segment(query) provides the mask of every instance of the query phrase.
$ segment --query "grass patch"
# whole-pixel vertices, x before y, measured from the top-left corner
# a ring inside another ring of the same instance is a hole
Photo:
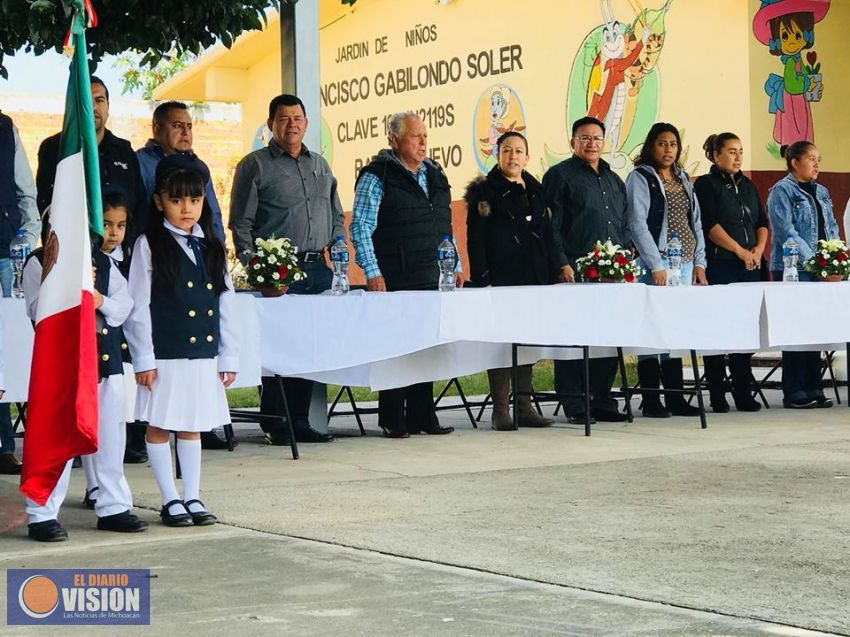
[[[554,366],[551,360],[539,361],[534,367],[532,381],[535,391],[554,391]],[[257,389],[252,388],[227,389],[228,404],[232,408],[250,408],[259,406],[259,395]],[[462,389],[466,395],[486,395],[489,391],[487,372],[481,372],[476,374],[459,378]],[[363,387],[353,387],[352,392],[356,402],[377,401],[379,394]],[[631,386],[637,381],[636,361],[632,358],[626,358],[626,371]],[[328,403],[332,402],[339,390],[339,385],[328,385],[327,390]],[[445,381],[436,381],[434,385],[434,397],[443,389]],[[452,387],[447,393],[448,396],[457,396],[456,388]],[[348,402],[345,397],[340,402]]]

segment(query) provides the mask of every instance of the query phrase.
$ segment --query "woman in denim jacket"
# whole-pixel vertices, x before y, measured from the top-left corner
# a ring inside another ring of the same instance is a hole
[[[839,238],[838,226],[833,213],[833,205],[827,189],[816,182],[819,171],[819,153],[815,145],[807,141],[799,141],[783,150],[789,174],[774,185],[770,190],[767,203],[769,219],[772,231],[770,268],[775,281],[782,280],[783,260],[783,243],[790,237],[796,241],[799,249],[798,271],[800,281],[814,281],[814,277],[804,271],[802,265],[816,251],[818,239],[830,240]],[[782,372],[783,402],[785,407],[801,409],[832,406],[832,401],[824,396],[821,377],[820,351],[791,352],[782,351]]]
[[[666,248],[668,239],[676,232],[683,246],[681,277],[683,285],[707,285],[705,246],[698,202],[689,177],[680,164],[682,146],[679,132],[672,124],[656,123],[651,127],[639,155],[635,160],[635,169],[626,180],[629,226],[641,265],[647,271],[641,281],[647,284],[663,286],[667,284]],[[666,408],[661,402],[657,391],[650,391],[642,396],[642,415],[649,417],[667,417],[671,415],[696,416],[700,410],[687,404],[680,392],[683,388],[682,358],[671,358],[667,355],[657,356],[638,356],[638,372],[641,388],[645,390],[657,390],[662,379],[665,390],[675,390],[665,393]]]

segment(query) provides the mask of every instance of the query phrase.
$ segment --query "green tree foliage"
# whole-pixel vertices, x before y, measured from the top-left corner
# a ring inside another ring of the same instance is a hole
[[[99,26],[88,30],[86,35],[93,67],[107,54],[120,54],[130,50],[141,53],[140,65],[148,67],[154,66],[174,51],[178,56],[184,52],[195,54],[219,42],[229,47],[243,31],[263,28],[267,9],[279,7],[279,2],[293,2],[298,0],[92,0]],[[69,26],[74,0],[0,0],[0,76],[7,78],[9,73],[3,65],[3,58],[20,50],[37,55],[49,50],[61,51],[63,41]]]

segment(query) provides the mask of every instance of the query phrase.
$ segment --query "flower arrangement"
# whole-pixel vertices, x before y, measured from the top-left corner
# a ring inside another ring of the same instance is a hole
[[[255,242],[256,250],[249,260],[246,268],[248,284],[254,289],[263,290],[285,291],[292,283],[305,279],[307,275],[300,268],[297,257],[297,249],[288,238],[277,238],[273,236],[268,239],[257,238]]]
[[[577,259],[576,263],[580,273],[585,281],[601,282],[634,282],[643,272],[634,260],[631,251],[623,248],[609,240],[603,242],[597,241],[595,247],[587,256]]]
[[[850,274],[850,256],[847,245],[839,239],[833,240],[819,240],[816,252],[803,264],[805,271],[810,273],[821,279],[833,281],[847,279]]]

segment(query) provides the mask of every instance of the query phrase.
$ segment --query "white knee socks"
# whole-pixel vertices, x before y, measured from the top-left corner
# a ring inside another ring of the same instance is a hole
[[[182,477],[184,502],[200,499],[201,456],[202,452],[200,439],[192,440],[178,439],[176,448],[180,464]],[[189,510],[196,513],[203,511],[203,507],[195,503],[188,506]]]
[[[163,505],[173,500],[180,499],[176,487],[174,480],[170,446],[169,442],[159,443],[146,442],[147,450],[150,464],[156,481],[161,493],[162,501]]]

